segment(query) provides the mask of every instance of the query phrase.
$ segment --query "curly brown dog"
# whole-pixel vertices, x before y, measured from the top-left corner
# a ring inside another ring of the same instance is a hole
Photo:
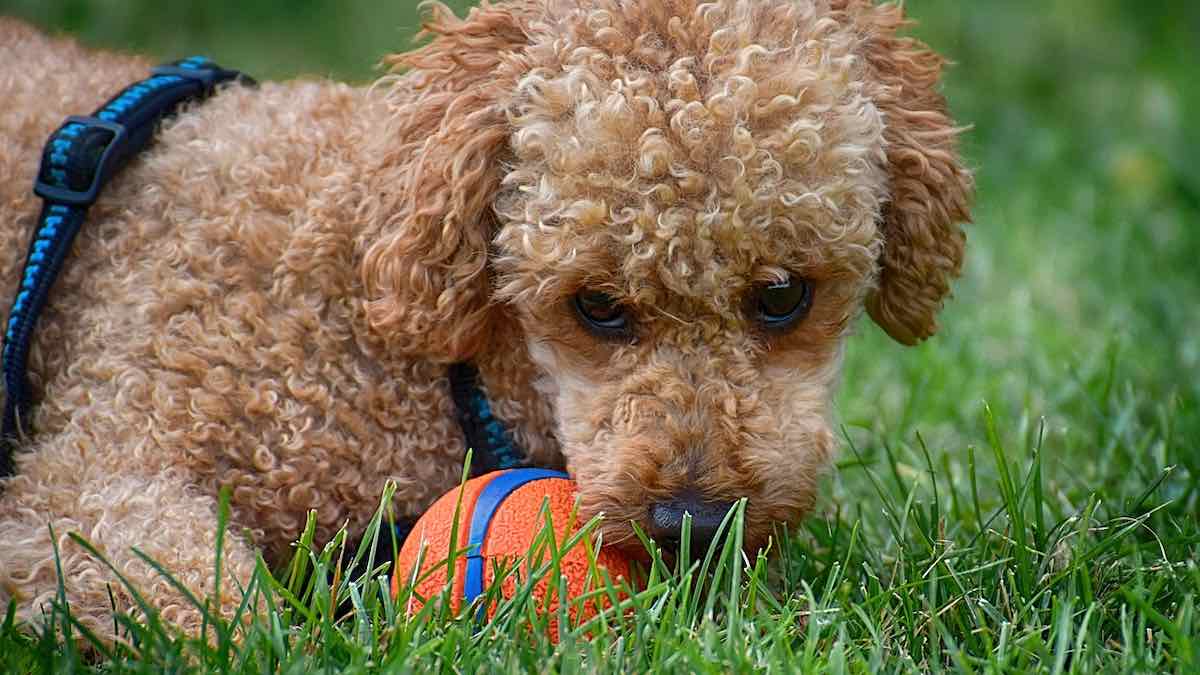
[[[747,498],[747,546],[761,546],[775,521],[796,522],[813,506],[816,481],[836,446],[830,410],[846,335],[863,307],[898,342],[914,344],[935,332],[935,316],[961,263],[972,180],[955,151],[958,132],[937,89],[943,60],[921,43],[895,34],[905,24],[899,7],[861,0],[522,0],[479,7],[462,20],[432,4],[424,47],[387,59],[396,71],[366,89],[321,80],[230,87],[164,123],[154,144],[115,180],[91,212],[41,321],[30,361],[38,405],[13,476],[0,485],[0,606],[15,597],[22,617],[34,621],[56,588],[52,525],[72,610],[94,630],[111,637],[109,571],[65,536],[77,531],[96,545],[171,621],[194,630],[200,617],[174,589],[130,552],[137,545],[200,595],[212,591],[218,491],[231,489],[234,539],[226,543],[220,609],[231,612],[260,552],[278,562],[315,508],[322,538],[346,523],[360,532],[377,507],[384,481],[397,481],[397,514],[415,515],[458,481],[466,448],[447,385],[447,364],[473,362],[495,413],[534,465],[565,466],[579,485],[584,516],[604,512],[606,541],[630,541],[630,520],[664,533],[662,512],[722,513],[733,500]],[[0,298],[11,298],[40,205],[30,190],[44,141],[67,114],[83,114],[147,72],[146,60],[90,51],[9,20],[0,23]]]

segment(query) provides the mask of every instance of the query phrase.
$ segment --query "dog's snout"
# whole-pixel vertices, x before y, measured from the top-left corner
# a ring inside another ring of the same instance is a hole
[[[694,555],[704,555],[717,535],[723,520],[733,504],[727,501],[709,501],[691,491],[680,494],[676,498],[651,505],[649,513],[649,524],[650,534],[660,546],[675,552],[680,548],[685,514],[691,514],[690,549]]]

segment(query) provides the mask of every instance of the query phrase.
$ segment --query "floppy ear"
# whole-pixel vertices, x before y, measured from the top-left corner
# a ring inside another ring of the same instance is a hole
[[[526,39],[518,12],[528,9],[526,2],[500,7],[484,3],[461,20],[441,3],[431,3],[423,32],[434,39],[417,50],[387,58],[386,63],[405,73],[395,77],[388,95],[393,107],[390,126],[381,142],[379,183],[388,191],[378,212],[386,216],[362,258],[361,274],[368,299],[366,305],[368,322],[397,349],[443,362],[469,358],[486,339],[492,322],[487,257],[495,220],[490,207],[501,178],[500,158],[507,148],[507,127],[501,99],[515,84],[503,74]]]
[[[973,178],[962,163],[957,150],[957,137],[962,130],[948,117],[945,100],[937,88],[944,60],[917,39],[897,37],[896,32],[907,25],[901,6],[891,4],[875,6],[871,0],[850,0],[848,9],[865,32],[864,54],[873,79],[873,100],[883,115],[891,197],[883,216],[884,247],[881,257],[879,283],[866,302],[869,315],[894,339],[910,346],[934,334],[937,328],[936,315],[950,289],[949,284],[960,272],[966,238],[958,224],[970,221],[969,204],[973,191]]]

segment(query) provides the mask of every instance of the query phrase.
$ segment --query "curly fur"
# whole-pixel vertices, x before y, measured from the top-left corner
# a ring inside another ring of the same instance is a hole
[[[268,83],[255,90],[232,87],[164,125],[152,150],[129,166],[94,207],[41,325],[30,361],[39,405],[28,446],[0,501],[0,601],[17,598],[22,618],[33,619],[55,592],[50,529],[58,536],[72,609],[92,628],[111,638],[107,570],[63,535],[77,530],[97,545],[173,622],[195,630],[200,617],[129,550],[136,543],[200,593],[211,591],[217,492],[230,488],[236,536],[227,543],[221,612],[234,608],[234,588],[249,577],[256,549],[279,561],[313,508],[323,538],[344,523],[363,528],[387,479],[398,481],[397,512],[415,515],[455,482],[465,449],[453,417],[443,364],[467,358],[477,363],[496,412],[540,465],[565,465],[579,483],[585,512],[605,512],[607,541],[628,541],[630,520],[645,522],[648,505],[688,488],[716,501],[748,497],[748,546],[761,546],[775,521],[797,521],[812,507],[816,480],[835,448],[829,412],[846,335],[863,306],[899,342],[928,337],[962,257],[971,181],[954,148],[958,133],[936,88],[942,61],[922,44],[895,34],[904,25],[900,9],[863,0],[523,0],[479,7],[464,18],[431,4],[424,46],[388,59],[396,71],[365,90],[328,82]],[[0,21],[0,166],[11,179],[0,184],[0,294],[11,295],[39,205],[28,191],[43,141],[65,114],[84,112],[146,71],[143,60],[88,51],[11,21]],[[749,291],[792,274],[815,283],[813,312],[790,333],[765,333],[745,311]],[[585,287],[619,298],[635,323],[633,340],[598,340],[572,316],[568,299]]]

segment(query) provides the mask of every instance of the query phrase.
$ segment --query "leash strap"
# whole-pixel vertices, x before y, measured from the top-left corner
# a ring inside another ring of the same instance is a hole
[[[478,476],[497,470],[515,468],[524,465],[527,459],[514,442],[510,433],[492,411],[486,395],[479,383],[478,369],[470,363],[456,363],[449,367],[447,374],[459,424],[463,432],[467,448],[473,449],[470,476]]]
[[[0,478],[14,474],[13,453],[21,437],[29,431],[28,416],[33,404],[27,373],[27,362],[34,331],[56,278],[91,205],[114,175],[148,145],[160,121],[175,112],[185,102],[202,100],[211,95],[219,84],[236,80],[251,87],[255,81],[237,71],[224,69],[204,57],[192,57],[154,68],[150,77],[125,88],[90,116],[70,116],[46,143],[33,191],[45,201],[26,258],[20,284],[5,326],[2,362],[5,396],[0,432]]]

